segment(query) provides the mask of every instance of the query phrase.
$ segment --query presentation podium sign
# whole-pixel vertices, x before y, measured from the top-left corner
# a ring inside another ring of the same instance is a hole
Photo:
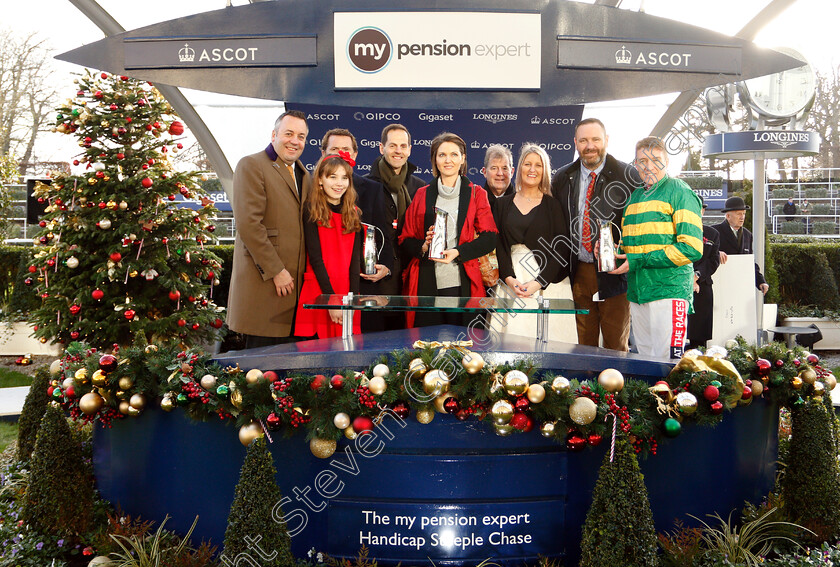
[[[711,344],[722,345],[728,340],[740,335],[750,342],[756,341],[756,299],[754,254],[744,254],[742,255],[729,255],[726,263],[720,265],[713,277],[714,306],[713,317],[713,334]]]

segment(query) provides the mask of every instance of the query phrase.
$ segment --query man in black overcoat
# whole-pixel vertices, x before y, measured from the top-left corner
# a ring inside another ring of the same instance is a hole
[[[719,224],[713,226],[720,235],[720,264],[726,264],[727,256],[731,254],[753,254],[753,236],[749,230],[743,227],[747,211],[749,207],[740,196],[728,198],[722,210],[725,214],[725,220]],[[755,264],[755,285],[764,295],[770,289],[766,281],[757,264]]]
[[[703,225],[703,254],[700,260],[694,263],[695,282],[694,286],[693,305],[694,313],[688,316],[688,327],[687,336],[689,343],[689,348],[705,347],[707,342],[712,338],[713,330],[713,309],[714,301],[712,276],[720,265],[720,238],[718,232],[713,227]],[[707,206],[704,201],[701,209],[704,213]]]

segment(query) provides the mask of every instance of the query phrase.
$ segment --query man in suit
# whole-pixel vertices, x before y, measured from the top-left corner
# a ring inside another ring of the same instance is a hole
[[[495,144],[488,147],[484,159],[484,165],[481,171],[485,178],[484,188],[487,192],[488,196],[488,200],[492,209],[496,200],[500,197],[514,194],[515,190],[512,181],[514,171],[513,158],[510,150],[506,147],[498,144]]]
[[[623,211],[633,189],[641,184],[641,180],[633,167],[617,160],[607,153],[608,138],[603,123],[596,118],[587,118],[577,123],[574,141],[580,158],[558,170],[552,181],[552,193],[559,201],[571,223],[570,234],[572,239],[571,276],[574,302],[578,307],[590,310],[587,315],[575,315],[579,344],[597,346],[602,334],[604,347],[615,350],[629,351],[630,309],[627,297],[627,276],[598,272],[593,253],[594,244],[598,233],[595,219],[613,222],[613,240],[617,245],[621,237],[617,227],[621,222]]]
[[[694,287],[693,304],[694,312],[688,316],[688,322],[687,337],[691,348],[705,347],[708,340],[712,339],[713,329],[713,309],[714,301],[712,276],[720,265],[720,237],[717,231],[713,227],[703,225],[703,254],[700,260],[694,262]],[[705,213],[707,206],[701,196],[702,213]]]
[[[753,236],[749,230],[744,227],[746,212],[749,208],[741,197],[729,197],[722,210],[725,214],[725,220],[714,227],[720,235],[720,264],[726,264],[728,254],[753,254]],[[755,264],[755,285],[764,295],[769,290],[769,286],[759,268],[758,264]]]
[[[381,247],[375,273],[370,275],[361,272],[360,295],[383,295],[380,280],[391,279],[394,259],[393,242],[386,237],[391,233],[385,203],[385,190],[382,184],[370,178],[360,176],[353,172],[353,185],[357,194],[357,206],[362,212],[362,221],[377,228],[376,244]],[[349,130],[338,128],[327,131],[324,135],[321,144],[322,156],[335,155],[339,152],[347,152],[354,162],[358,156],[358,145],[354,135]],[[385,329],[383,316],[379,313],[363,312],[361,316],[361,327],[363,332],[380,331]]]
[[[227,314],[227,323],[231,330],[245,335],[246,349],[292,341],[293,320],[299,291],[305,267],[302,206],[310,188],[310,176],[299,159],[305,147],[308,130],[305,115],[299,111],[286,111],[277,120],[271,135],[271,142],[265,150],[245,157],[238,163],[234,176],[233,212],[237,228]]]

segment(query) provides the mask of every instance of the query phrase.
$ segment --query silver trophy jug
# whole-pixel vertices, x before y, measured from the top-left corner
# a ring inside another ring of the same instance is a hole
[[[429,259],[445,259],[444,250],[446,249],[447,235],[447,220],[448,214],[445,210],[435,207],[435,217],[434,232],[429,249]]]
[[[612,230],[613,223],[609,221],[595,218],[597,224],[599,235],[597,243],[598,259],[598,272],[609,272],[616,269],[616,247],[613,239]]]
[[[376,241],[376,231],[379,229],[373,225],[362,223],[365,228],[365,237],[363,245],[363,273],[366,275],[376,275],[376,266],[381,252],[381,248],[377,248]],[[384,243],[384,234],[383,241]]]

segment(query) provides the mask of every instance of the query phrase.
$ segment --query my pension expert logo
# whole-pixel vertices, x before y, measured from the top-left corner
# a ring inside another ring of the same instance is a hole
[[[358,70],[364,73],[375,73],[387,66],[393,53],[391,38],[381,29],[369,26],[357,29],[351,36],[347,45],[347,53],[349,61]]]

